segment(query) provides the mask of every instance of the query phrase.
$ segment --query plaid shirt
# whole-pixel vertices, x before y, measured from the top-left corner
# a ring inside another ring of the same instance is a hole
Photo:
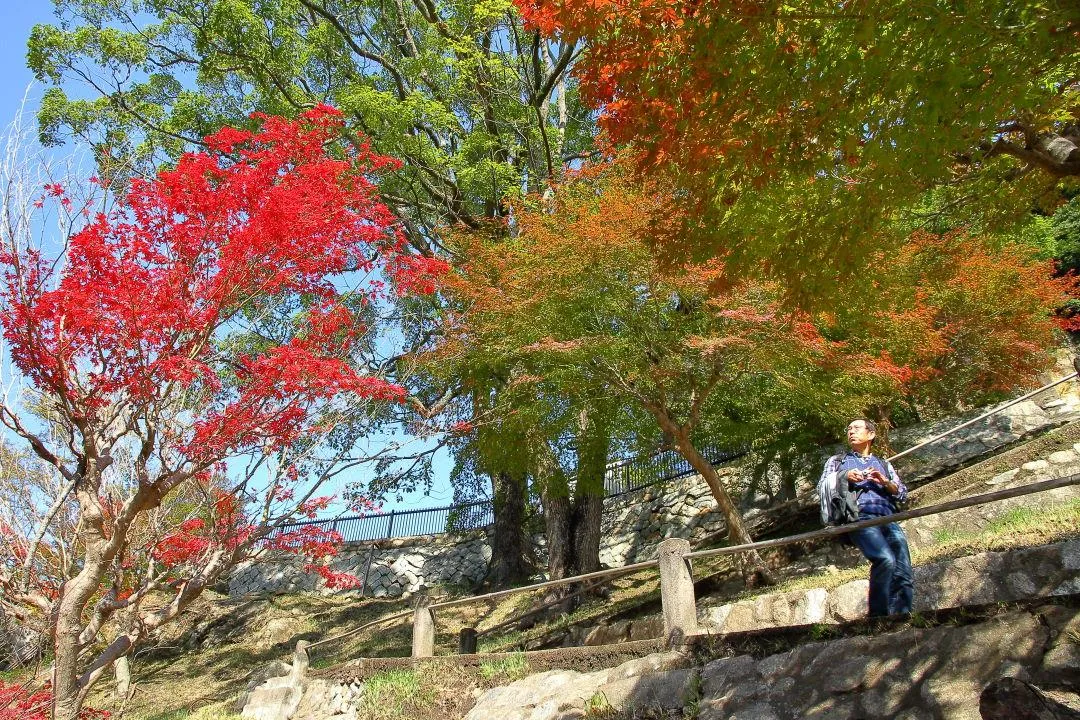
[[[895,494],[888,493],[885,488],[869,480],[856,483],[849,483],[849,487],[855,491],[860,517],[873,517],[889,515],[897,511],[897,503],[903,503],[907,498],[907,489],[890,463],[871,454],[865,457],[853,451],[831,456],[826,463],[823,472],[823,477],[831,473],[841,474],[853,469],[864,471],[874,467],[896,484],[897,490]]]

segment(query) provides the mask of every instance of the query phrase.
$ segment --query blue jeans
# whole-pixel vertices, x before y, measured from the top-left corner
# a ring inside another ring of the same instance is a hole
[[[896,522],[880,526],[860,529],[849,534],[853,543],[871,563],[869,586],[869,616],[876,617],[900,613],[908,613],[912,610],[913,593],[912,568],[906,536]],[[861,515],[860,519],[870,519]]]

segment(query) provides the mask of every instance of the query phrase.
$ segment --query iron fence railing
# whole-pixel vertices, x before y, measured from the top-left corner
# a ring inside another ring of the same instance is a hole
[[[344,542],[357,542],[415,536],[465,532],[485,528],[493,522],[493,509],[489,500],[443,507],[366,514],[321,520],[308,520],[282,525],[275,534],[287,533],[312,525],[340,533]],[[610,498],[660,483],[690,475],[696,472],[685,458],[673,451],[667,451],[647,456],[642,456],[612,463],[605,473],[605,494]],[[725,463],[744,455],[746,450],[723,450],[712,446],[702,450],[702,455],[714,465]]]
[[[413,510],[394,510],[384,513],[376,513],[321,520],[310,520],[282,525],[275,534],[292,532],[307,526],[318,526],[324,529],[336,531],[341,535],[344,542],[354,542],[456,532],[464,532],[485,528],[493,522],[491,501],[479,501],[473,503]]]
[[[694,474],[697,472],[683,456],[674,451],[666,451],[646,456],[641,456],[613,463],[608,467],[605,477],[605,491],[607,496],[615,496],[631,492],[656,484]],[[746,454],[746,449],[726,450],[710,446],[702,449],[701,453],[714,466],[730,461]]]

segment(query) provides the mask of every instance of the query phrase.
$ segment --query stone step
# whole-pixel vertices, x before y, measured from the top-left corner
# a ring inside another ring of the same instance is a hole
[[[923,612],[1000,602],[1015,602],[1080,593],[1080,539],[1043,546],[1003,552],[988,552],[914,567],[915,598],[913,611]],[[699,608],[699,622],[704,633],[719,635],[781,627],[816,625],[837,625],[865,618],[867,614],[868,581],[860,578],[830,590],[819,588],[770,594],[717,607]]]

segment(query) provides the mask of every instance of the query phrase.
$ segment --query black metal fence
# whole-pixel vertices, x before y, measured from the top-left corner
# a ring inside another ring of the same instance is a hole
[[[345,542],[352,542],[454,532],[462,532],[485,528],[493,522],[491,501],[478,501],[473,503],[435,508],[374,513],[323,520],[310,520],[282,525],[276,534],[294,531],[305,526],[317,525],[327,530],[337,531]]]
[[[301,521],[284,525],[275,534],[294,531],[306,526],[316,525],[324,529],[337,531],[345,542],[355,542],[436,534],[463,532],[485,528],[493,522],[493,509],[490,501],[484,501],[443,507],[348,516],[334,519]],[[641,456],[610,464],[605,474],[605,492],[608,497],[620,495],[660,483],[690,475],[696,472],[685,458],[671,450],[647,456]],[[735,459],[745,454],[746,450],[723,450],[708,447],[701,453],[715,466]]]
[[[683,456],[674,451],[666,451],[646,456],[640,456],[610,464],[605,474],[605,491],[608,497],[624,494],[656,484],[694,474],[697,472]],[[713,465],[719,465],[745,455],[746,449],[732,450],[724,450],[713,447],[706,447],[700,452]]]

